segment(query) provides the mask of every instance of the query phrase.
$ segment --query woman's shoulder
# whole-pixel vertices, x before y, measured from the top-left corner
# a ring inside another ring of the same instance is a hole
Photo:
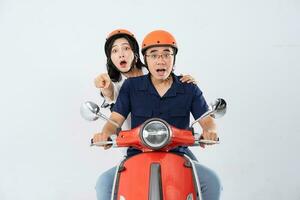
[[[146,75],[141,75],[143,76],[133,77],[127,78],[124,83],[123,86],[124,87],[130,88],[130,90],[137,90],[143,86],[147,84],[147,82],[148,76]]]
[[[133,83],[139,82],[145,80],[146,77],[147,79],[147,75],[141,75],[143,76],[134,77],[126,78],[128,79],[125,81],[131,82],[135,82]]]

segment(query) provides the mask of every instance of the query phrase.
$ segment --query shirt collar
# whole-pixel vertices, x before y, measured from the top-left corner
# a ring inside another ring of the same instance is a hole
[[[176,94],[178,93],[183,93],[185,92],[183,83],[181,81],[180,83],[179,77],[172,73],[173,82],[171,87],[166,93],[164,96],[165,97],[169,97],[178,95]],[[144,76],[141,83],[138,88],[138,90],[145,91],[147,91],[152,94],[158,95],[158,94],[151,81],[150,73],[148,73],[148,74]]]

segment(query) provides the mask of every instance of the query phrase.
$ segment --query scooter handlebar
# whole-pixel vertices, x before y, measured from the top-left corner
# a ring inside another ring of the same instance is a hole
[[[196,133],[195,132],[194,138],[195,136],[195,142],[194,146],[199,146],[201,144],[208,145],[217,144],[221,143],[220,142],[218,137],[217,140],[207,140],[203,139],[203,138],[200,134]]]
[[[206,140],[202,139],[198,141],[199,144],[203,144],[207,145],[214,144],[219,144],[220,142],[219,141],[211,140]]]
[[[116,143],[116,135],[111,135],[107,140],[107,141],[94,142],[93,139],[91,139],[90,146],[100,146],[111,145],[115,145]]]
[[[111,135],[108,139],[107,141],[94,142],[92,138],[91,141],[90,146],[100,146],[113,145],[111,146],[115,147],[117,146],[116,141],[117,135]],[[219,144],[219,138],[216,139],[218,140],[206,140],[202,138],[199,134],[195,134],[195,142],[193,146],[198,146],[202,144],[206,145]]]

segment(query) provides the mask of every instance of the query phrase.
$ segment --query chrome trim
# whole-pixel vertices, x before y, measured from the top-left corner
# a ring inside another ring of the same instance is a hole
[[[112,141],[112,147],[118,147],[116,140],[117,139],[117,135],[116,134],[112,134],[110,137]]]
[[[195,165],[192,159],[186,155],[183,156],[188,159],[192,165],[193,173],[193,174],[195,178],[196,183],[196,187],[198,191],[197,191],[199,195],[199,199],[196,200],[202,200],[202,195],[201,191],[200,184],[198,176]]]
[[[120,200],[126,200],[124,196],[120,195]]]
[[[193,194],[191,192],[187,197],[187,199],[185,200],[193,200]]]
[[[126,160],[126,157],[124,157],[124,158],[117,166],[114,178],[113,186],[111,196],[111,200],[114,200],[114,196],[116,183],[118,176],[120,166],[123,164],[124,160]]]
[[[164,147],[170,143],[172,136],[173,135],[172,130],[170,126],[165,120],[158,118],[151,118],[144,122],[140,130],[139,135],[140,138],[143,144],[147,147],[151,149],[156,150],[160,149]],[[167,128],[169,133],[167,141],[164,143],[166,144],[164,144],[159,147],[152,147],[145,142],[143,137],[143,133],[144,127],[149,123],[153,121],[158,121],[164,124]]]

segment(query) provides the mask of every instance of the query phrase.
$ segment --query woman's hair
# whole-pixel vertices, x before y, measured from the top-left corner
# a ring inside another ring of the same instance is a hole
[[[131,64],[131,69],[134,67],[141,69],[142,67],[146,67],[142,62],[140,59],[139,50],[138,46],[136,45],[135,44],[130,37],[124,34],[125,35],[118,35],[110,40],[110,43],[108,44],[107,55],[107,61],[106,65],[108,74],[109,76],[113,82],[117,82],[120,81],[121,77],[121,73],[113,63],[111,59],[111,52],[114,41],[119,38],[125,38],[128,42],[134,54],[134,59]]]

